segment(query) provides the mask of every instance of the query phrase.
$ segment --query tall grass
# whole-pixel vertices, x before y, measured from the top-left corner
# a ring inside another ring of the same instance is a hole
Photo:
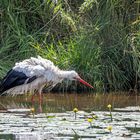
[[[0,12],[1,16],[1,25],[0,70],[0,77],[2,77],[15,62],[38,54],[46,58],[51,60],[62,69],[74,69],[85,79],[93,84],[97,91],[105,91],[103,92],[122,90],[137,89],[139,84],[140,70],[139,53],[140,55],[139,42],[139,37],[140,33],[139,24],[139,3],[137,0],[134,2],[130,0],[126,1],[120,0],[82,0],[78,1],[66,0],[64,1],[60,0],[54,1],[56,0],[26,0],[22,1],[14,0],[1,0],[1,8]],[[75,83],[71,88],[68,83],[69,88],[75,89],[79,88],[84,90],[84,87]]]

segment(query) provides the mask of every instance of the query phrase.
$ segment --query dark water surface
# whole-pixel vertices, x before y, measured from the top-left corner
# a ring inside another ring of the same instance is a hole
[[[47,93],[49,94],[42,94],[43,96],[43,100],[42,104],[39,104],[38,95],[35,95],[34,100],[34,102],[31,102],[31,97],[33,96],[26,95],[13,97],[3,96],[0,97],[0,110],[3,111],[7,109],[22,108],[29,108],[33,107],[37,110],[40,106],[42,108],[42,112],[44,113],[46,112],[50,112],[54,113],[61,112],[69,111],[74,110],[72,109],[76,107],[80,110],[87,111],[87,112],[94,111],[101,111],[108,110],[107,105],[110,104],[111,104],[113,108],[123,108],[129,106],[140,106],[140,96],[136,95],[130,95],[122,93],[110,94],[106,94],[84,93],[78,94],[74,93],[72,94],[64,93],[66,94],[60,93],[56,94],[52,93]]]

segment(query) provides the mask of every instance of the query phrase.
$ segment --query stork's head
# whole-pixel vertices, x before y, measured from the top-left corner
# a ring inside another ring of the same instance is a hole
[[[81,78],[78,74],[78,73],[74,71],[70,71],[70,73],[69,73],[67,78],[70,80],[73,80],[78,81],[87,86],[91,88],[93,88],[93,86],[92,86]]]

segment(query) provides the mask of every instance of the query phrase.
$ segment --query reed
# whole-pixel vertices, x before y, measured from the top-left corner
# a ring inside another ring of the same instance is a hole
[[[74,69],[85,79],[94,85],[97,91],[105,92],[122,90],[127,91],[131,89],[137,90],[140,82],[140,67],[139,56],[140,52],[139,37],[140,32],[139,25],[140,22],[139,17],[139,4],[138,0],[134,1],[129,0],[125,1],[121,0],[82,0],[78,1],[66,0],[65,1],[59,0],[26,0],[22,1],[16,0],[1,0],[0,3],[1,6],[0,11],[1,21],[0,64],[0,77],[2,78],[4,75],[16,61],[22,60],[31,56],[40,55],[52,61],[61,68],[66,69]],[[67,84],[70,89],[79,89],[85,90],[85,88],[75,83],[71,87]]]

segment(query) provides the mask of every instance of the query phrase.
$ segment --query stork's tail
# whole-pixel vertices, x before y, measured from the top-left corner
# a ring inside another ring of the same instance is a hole
[[[0,95],[1,95],[3,91],[2,88],[3,90],[2,85],[2,80],[0,78]]]
[[[4,83],[5,79],[3,78],[4,79],[0,79],[0,96],[2,95],[6,95],[4,93],[6,90],[4,86]]]
[[[4,91],[3,90],[3,83],[2,85],[3,81],[4,80],[0,79],[0,94],[1,96]]]

